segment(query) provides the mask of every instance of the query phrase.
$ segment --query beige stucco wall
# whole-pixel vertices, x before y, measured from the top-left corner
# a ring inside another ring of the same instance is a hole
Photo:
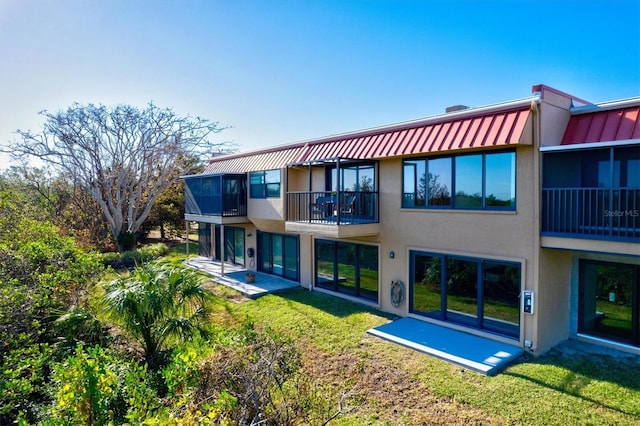
[[[250,221],[261,220],[273,220],[284,221],[284,195],[279,198],[249,198],[247,209],[247,215]]]
[[[402,159],[382,160],[379,165],[380,217],[381,232],[376,239],[379,245],[381,254],[380,277],[380,309],[402,315],[408,315],[408,302],[397,309],[390,303],[389,285],[393,280],[400,279],[408,286],[409,278],[409,251],[416,250],[498,259],[517,262],[522,265],[522,283],[527,288],[533,288],[533,269],[526,266],[533,261],[536,248],[535,227],[533,211],[536,191],[534,157],[537,151],[531,146],[521,146],[516,151],[516,168],[517,172],[516,191],[517,202],[516,211],[490,211],[407,209],[401,208],[402,178]],[[392,260],[388,255],[391,251],[396,255]]]
[[[555,345],[569,338],[570,303],[572,260],[571,254],[567,251],[542,249],[539,255],[539,273],[536,293],[536,310],[533,316],[533,333],[527,333],[527,338],[532,340],[534,354],[542,354]]]

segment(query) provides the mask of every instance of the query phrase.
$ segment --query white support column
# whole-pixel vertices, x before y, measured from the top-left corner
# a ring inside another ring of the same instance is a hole
[[[186,241],[186,245],[185,252],[187,260],[189,256],[189,252],[190,234],[189,235],[190,228],[190,223],[189,221],[185,221]]]
[[[221,275],[224,276],[225,252],[225,243],[224,245],[225,237],[225,230],[224,225],[220,225],[220,239],[221,259]]]
[[[215,260],[216,256],[216,247],[218,243],[216,241],[216,227],[217,226],[212,223],[211,225],[211,229],[209,231],[209,254],[211,255],[211,259]]]

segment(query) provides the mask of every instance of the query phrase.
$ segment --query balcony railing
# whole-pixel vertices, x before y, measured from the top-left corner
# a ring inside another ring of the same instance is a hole
[[[374,223],[379,222],[379,214],[378,193],[369,191],[363,192],[355,191],[323,192],[287,192],[287,221],[296,222],[303,222],[316,224],[351,225]]]
[[[640,238],[640,189],[616,188],[612,189],[594,188],[554,188],[542,190],[542,234],[586,238],[624,240]]]
[[[221,216],[226,217],[243,216],[247,216],[247,200],[246,194],[205,195],[197,196],[193,196],[190,191],[185,191],[185,210],[186,214],[210,216]]]

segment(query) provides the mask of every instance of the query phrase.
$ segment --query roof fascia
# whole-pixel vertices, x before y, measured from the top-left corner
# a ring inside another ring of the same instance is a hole
[[[548,152],[567,151],[585,149],[603,148],[615,146],[628,146],[633,145],[640,144],[640,139],[629,139],[631,140],[619,141],[595,142],[590,143],[574,144],[565,145],[549,146],[543,146],[539,148],[541,152]]]
[[[180,179],[201,178],[203,177],[216,176],[246,176],[246,172],[218,172],[214,173],[208,173],[196,174],[179,176]]]
[[[624,99],[605,102],[597,104],[588,105],[577,107],[571,108],[571,116],[576,115],[592,113],[597,112],[603,112],[618,109],[640,106],[640,97],[633,97]]]

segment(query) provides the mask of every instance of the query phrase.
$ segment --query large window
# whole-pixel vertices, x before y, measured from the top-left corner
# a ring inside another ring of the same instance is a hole
[[[493,332],[515,338],[519,338],[519,328],[520,308],[519,304],[521,273],[520,264],[493,260],[462,257],[412,251],[411,255],[410,312],[437,319],[456,323]]]
[[[515,209],[516,204],[515,183],[515,152],[482,153],[478,154],[403,160],[403,193],[402,206],[406,208],[443,208],[466,209]]]
[[[579,316],[578,329],[580,333],[636,346],[640,346],[640,267],[636,265],[601,262],[583,260],[580,264],[579,287]]]
[[[378,248],[374,246],[316,239],[315,244],[315,278],[316,286],[322,288],[377,302],[378,298]]]
[[[280,170],[271,170],[267,171],[256,172],[250,173],[250,194],[252,198],[276,198],[280,197],[281,189],[281,174]]]
[[[294,236],[271,233],[259,232],[257,233],[258,255],[257,265],[259,271],[281,276],[293,280],[298,280],[299,246],[298,237]]]

